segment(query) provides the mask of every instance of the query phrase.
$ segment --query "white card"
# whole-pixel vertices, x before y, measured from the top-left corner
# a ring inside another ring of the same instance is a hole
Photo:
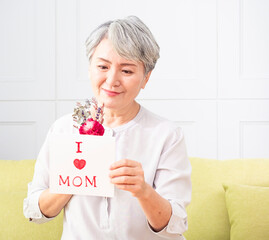
[[[85,135],[63,134],[51,134],[49,141],[50,176],[50,191],[53,193],[74,194],[113,197],[114,195],[114,185],[110,183],[109,172],[109,167],[115,160],[115,138],[113,137]]]

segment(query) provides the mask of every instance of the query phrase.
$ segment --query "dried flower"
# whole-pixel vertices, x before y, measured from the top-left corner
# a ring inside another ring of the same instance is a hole
[[[102,106],[98,105],[98,103],[96,99],[92,98],[91,101],[87,100],[86,99],[84,107],[81,103],[78,102],[76,108],[74,108],[73,119],[75,123],[74,127],[78,129],[79,129],[80,134],[99,135],[103,136],[104,132],[104,129],[102,125],[104,112],[103,111],[103,104]]]

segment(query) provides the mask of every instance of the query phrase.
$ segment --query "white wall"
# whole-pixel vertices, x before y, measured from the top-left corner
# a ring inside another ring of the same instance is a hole
[[[140,17],[151,29],[161,48],[161,57],[147,87],[139,96],[139,102],[153,111],[175,121],[184,128],[189,155],[219,159],[269,157],[269,0],[176,0],[171,1],[141,0],[132,1],[116,0],[112,1],[70,0],[0,0],[0,159],[15,159],[36,158],[38,152],[48,129],[55,119],[73,110],[76,101],[91,97],[90,85],[87,75],[87,61],[85,55],[84,42],[90,31],[103,21],[133,15]]]

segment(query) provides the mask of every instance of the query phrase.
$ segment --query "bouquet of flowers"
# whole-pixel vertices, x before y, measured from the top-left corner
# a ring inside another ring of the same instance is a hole
[[[85,102],[85,105],[80,104],[82,103],[77,102],[77,106],[74,108],[73,119],[75,123],[74,127],[78,129],[80,134],[94,135],[103,136],[104,132],[104,128],[102,124],[103,122],[103,118],[104,114],[103,110],[104,106],[103,105],[99,105],[96,99],[94,98],[93,98],[90,100],[87,99]]]

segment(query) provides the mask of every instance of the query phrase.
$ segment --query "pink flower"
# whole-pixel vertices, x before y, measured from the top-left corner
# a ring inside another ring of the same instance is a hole
[[[90,118],[91,119],[87,119],[85,123],[83,123],[79,129],[80,134],[95,135],[103,136],[104,132],[104,127],[97,121]]]

